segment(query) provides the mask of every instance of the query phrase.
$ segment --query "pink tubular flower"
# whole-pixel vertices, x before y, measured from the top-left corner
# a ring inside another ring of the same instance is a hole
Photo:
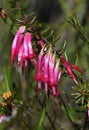
[[[51,92],[54,97],[58,95],[59,94],[58,87],[58,83],[60,80],[61,75],[62,73],[61,68],[59,71],[59,60],[57,61],[55,56],[55,52],[53,55],[51,51],[51,46],[45,55],[44,53],[45,47],[43,46],[41,51],[38,57],[37,67],[35,79],[37,80],[38,85],[38,89],[42,89],[41,88],[42,81],[45,89],[45,93],[48,94],[48,92]]]
[[[44,43],[43,40],[40,40],[38,41],[41,47],[43,47]]]
[[[57,88],[58,87],[58,83],[60,80],[62,73],[62,69],[59,70],[59,61],[60,63],[59,59],[56,63],[54,70],[54,76],[55,82],[53,87],[52,85],[52,95],[55,96],[59,95],[59,92]]]
[[[18,43],[18,39],[20,34],[24,33],[24,32],[26,28],[25,26],[21,26],[17,32],[14,38],[12,44],[11,51],[12,55],[11,53],[11,58],[12,64],[14,62],[15,52],[17,51],[16,48],[18,48],[18,44],[16,43]],[[21,37],[21,39],[22,39],[22,38]]]
[[[50,52],[49,52],[44,56],[43,63],[44,67],[43,65],[44,68],[43,75],[42,79],[43,77],[43,82],[48,82],[49,80],[49,71],[48,73],[49,69],[48,71],[49,67],[49,62]]]
[[[38,90],[41,89],[41,85],[42,73],[42,60],[44,52],[44,46],[41,50],[40,55],[39,53],[38,59],[37,66],[35,79],[37,80],[38,84]]]
[[[26,32],[24,36],[23,47],[23,59],[26,60],[27,60],[29,56],[28,51],[28,39],[27,34]]]
[[[58,84],[60,80],[62,75],[62,71],[63,71],[61,67],[60,66],[60,59],[56,59],[56,54],[57,53],[53,52],[52,51],[51,45],[50,47],[47,51],[47,48],[44,46],[43,46],[39,55],[38,58],[36,73],[35,79],[37,82],[38,86],[38,90],[41,89],[41,85],[44,85],[46,95],[47,93],[48,95],[50,91],[51,93],[54,98],[60,94],[59,90],[58,89]],[[68,67],[70,66],[65,66]]]
[[[61,61],[58,60],[55,66],[54,71],[55,84],[55,87],[57,85],[58,81],[59,68],[59,62]]]
[[[62,61],[68,72],[71,76],[76,84],[78,85],[78,83],[75,77],[75,76],[72,71],[70,65],[63,56],[60,56],[60,60]]]
[[[52,55],[50,55],[49,64],[49,79],[50,77],[49,82],[50,86],[53,86],[55,83],[54,72],[55,60],[55,53],[52,57]]]
[[[22,44],[18,53],[18,64],[20,64],[23,58],[23,44]]]
[[[42,81],[44,82],[45,90],[46,94],[47,94],[49,87],[48,88],[49,84],[48,86],[49,78],[49,61],[50,53],[50,49],[47,54],[44,56],[43,63],[44,71],[43,69]]]
[[[32,38],[31,33],[27,32],[26,34],[25,32],[25,39],[27,43],[28,49],[28,55],[29,59],[33,59],[35,56],[32,46]]]
[[[30,32],[25,32],[26,28],[25,26],[21,26],[17,32],[14,38],[12,45],[12,49],[11,52],[12,50],[11,54],[12,52],[11,56],[11,60],[13,64],[14,62],[15,57],[19,58],[18,59],[18,65],[21,65],[22,69],[24,69],[24,67],[28,67],[28,64],[30,60],[33,65],[35,64],[35,59],[34,61],[35,54],[32,47],[32,36]]]
[[[23,44],[24,34],[20,34],[18,37],[17,44],[15,51],[15,55],[18,55],[21,45]]]
[[[58,81],[59,83],[62,73],[62,68],[60,68],[58,76]]]
[[[54,96],[58,96],[57,95],[56,87],[54,86],[51,87],[52,91],[52,95]]]

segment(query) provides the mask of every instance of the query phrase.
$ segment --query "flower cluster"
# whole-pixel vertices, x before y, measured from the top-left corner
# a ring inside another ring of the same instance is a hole
[[[52,50],[51,46],[48,50],[47,50],[45,46],[43,46],[39,54],[38,59],[37,65],[36,74],[35,78],[38,84],[38,90],[40,90],[42,86],[42,83],[44,83],[44,84],[46,95],[50,90],[53,96],[57,96],[59,94],[58,85],[59,82],[64,70],[63,68],[65,67],[66,68],[65,71],[66,69],[71,77],[72,77],[76,84],[78,84],[78,80],[77,82],[76,77],[74,74],[72,70],[72,68],[80,72],[81,73],[83,73],[81,69],[79,67],[69,63],[61,54],[58,59],[56,56],[56,52]]]
[[[22,26],[18,29],[17,33],[16,33],[12,43],[11,52],[11,62],[14,63],[16,56],[18,59],[18,65],[20,65],[23,67],[21,68],[28,67],[29,60],[32,64],[34,63],[34,59],[35,55],[32,45],[32,33],[29,31],[30,32],[26,31],[26,26]],[[44,44],[44,43],[41,39],[37,39],[40,46],[42,47]]]
[[[31,61],[33,60],[35,56],[32,46],[32,37],[31,33],[27,32],[25,34],[26,28],[26,26],[21,26],[17,32],[13,40],[11,51],[12,52],[11,59],[11,60],[13,64],[16,56],[18,57],[18,64],[22,64],[21,65],[23,69],[25,65],[26,68],[28,65],[29,58]]]

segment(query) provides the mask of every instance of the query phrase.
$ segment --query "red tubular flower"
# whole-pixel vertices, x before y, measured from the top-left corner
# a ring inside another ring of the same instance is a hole
[[[25,26],[21,26],[17,32],[14,38],[12,44],[11,51],[12,55],[11,53],[11,60],[13,64],[14,60],[14,59],[16,48],[18,48],[18,44],[17,46],[19,35],[23,33],[24,33],[24,32],[26,28]]]
[[[70,63],[70,66],[74,69],[81,73],[84,73],[79,67],[75,65]]]
[[[62,61],[68,72],[73,79],[76,84],[78,84],[77,80],[76,80],[75,76],[72,71],[70,65],[63,56],[60,56],[60,60]]]

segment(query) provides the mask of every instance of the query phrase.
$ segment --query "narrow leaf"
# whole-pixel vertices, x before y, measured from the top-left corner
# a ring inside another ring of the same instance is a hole
[[[45,115],[45,107],[43,110],[39,121],[37,130],[41,130],[41,128]]]
[[[6,70],[6,68],[4,68],[3,72],[4,70],[4,75],[6,86],[6,90],[9,91],[10,91],[8,78]]]

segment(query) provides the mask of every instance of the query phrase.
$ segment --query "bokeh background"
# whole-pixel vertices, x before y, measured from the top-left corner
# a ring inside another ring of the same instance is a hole
[[[11,19],[13,23],[12,26],[8,26],[0,17],[0,89],[1,87],[0,92],[1,94],[5,89],[5,83],[3,69],[6,68],[11,89],[15,89],[13,90],[16,91],[17,95],[17,99],[21,101],[21,103],[19,103],[16,117],[15,117],[9,121],[0,124],[0,130],[25,130],[23,129],[30,130],[37,130],[37,126],[41,113],[41,107],[40,103],[36,100],[34,96],[35,92],[32,88],[32,87],[37,85],[36,84],[31,76],[32,75],[33,77],[34,73],[34,70],[30,69],[29,71],[30,73],[26,80],[22,74],[21,73],[20,68],[13,67],[11,64],[10,58],[11,52],[11,46],[14,35],[12,32],[13,26],[14,25],[18,27],[18,23],[16,19],[23,20],[23,16],[21,8],[22,9],[23,9],[24,14],[28,15],[32,12],[34,12],[39,22],[41,22],[46,25],[51,27],[50,28],[55,31],[54,32],[54,37],[60,36],[60,40],[58,40],[55,44],[57,49],[61,48],[65,40],[66,40],[66,53],[70,62],[75,63],[76,59],[77,56],[78,58],[78,65],[84,70],[85,70],[84,78],[89,79],[89,49],[82,44],[82,40],[81,40],[77,31],[68,24],[67,19],[69,17],[73,15],[77,16],[79,19],[81,24],[84,28],[87,33],[88,36],[89,34],[89,0],[0,0],[0,7],[4,9],[7,15]],[[60,106],[56,106],[52,100],[53,99],[48,99],[47,104],[47,112],[45,118],[42,126],[42,130],[73,130],[73,128],[70,123],[66,116],[61,109]],[[72,91],[72,87],[74,84],[71,80],[65,77],[61,80],[60,86],[59,84],[60,92],[63,94],[65,102],[67,103],[66,98],[64,93],[66,92],[71,103],[73,104],[72,99],[70,95]],[[53,122],[53,127],[49,120],[49,116]],[[42,100],[43,100],[40,94],[41,101]],[[84,115],[81,119],[83,120]],[[79,118],[80,123],[81,125],[81,122]]]

